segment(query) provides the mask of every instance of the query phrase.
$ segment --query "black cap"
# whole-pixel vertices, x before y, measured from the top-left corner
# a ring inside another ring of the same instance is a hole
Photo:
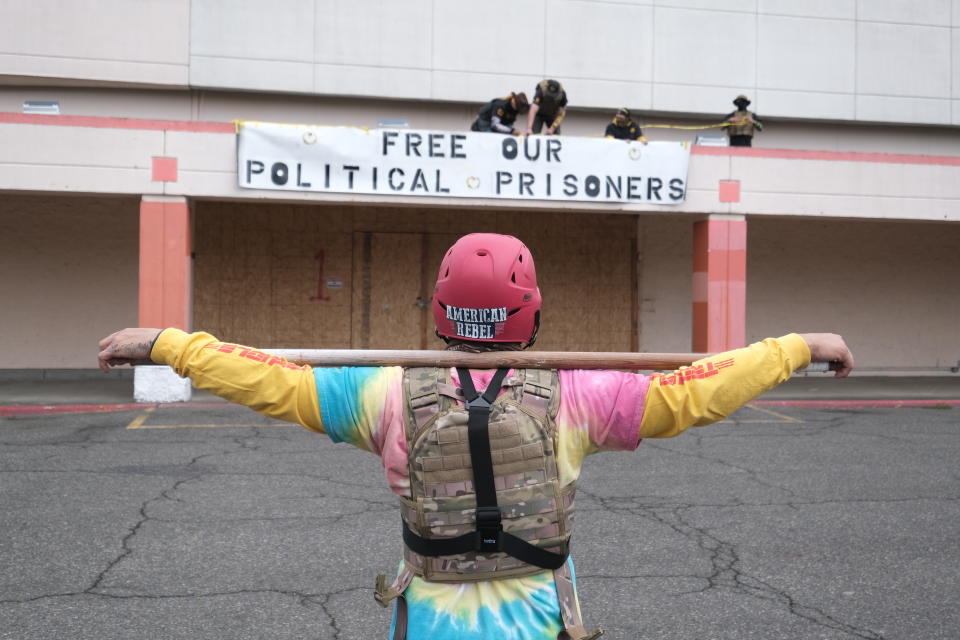
[[[733,101],[733,105],[740,106],[741,102],[745,106],[749,105],[752,102],[744,94],[739,94]]]
[[[617,111],[617,115],[621,115],[625,117],[629,118],[631,114],[629,109],[624,107],[625,108],[621,108]]]

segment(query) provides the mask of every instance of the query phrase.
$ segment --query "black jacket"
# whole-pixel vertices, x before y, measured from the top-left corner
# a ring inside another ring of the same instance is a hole
[[[493,99],[481,108],[476,119],[471,127],[472,131],[488,131],[506,133],[511,133],[518,113],[512,106],[510,97]]]
[[[611,137],[624,140],[636,140],[643,136],[642,131],[632,120],[627,120],[624,125],[618,125],[614,122],[609,123],[605,132],[605,137]]]

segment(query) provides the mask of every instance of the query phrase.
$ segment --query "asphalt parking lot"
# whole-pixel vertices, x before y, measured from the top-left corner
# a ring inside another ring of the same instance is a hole
[[[376,457],[301,429],[263,418],[244,408],[213,404],[132,408],[126,411],[27,415],[0,418],[0,639],[227,639],[385,639],[391,616],[372,599],[374,575],[395,569],[400,551],[398,512]],[[757,406],[743,408],[730,420],[667,440],[645,441],[636,453],[601,454],[588,460],[582,477],[573,550],[587,626],[602,626],[615,639],[956,639],[960,628],[960,505],[960,408],[834,409]]]

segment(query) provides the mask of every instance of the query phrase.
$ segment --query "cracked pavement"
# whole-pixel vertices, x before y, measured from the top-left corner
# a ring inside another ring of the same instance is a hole
[[[255,638],[385,639],[391,616],[372,601],[374,575],[395,569],[400,553],[398,511],[376,457],[295,427],[282,427],[241,407],[159,408],[150,421],[180,428],[125,429],[138,412],[0,418],[0,639]],[[779,411],[800,422],[760,421],[746,408],[725,423],[691,431],[674,439],[645,441],[636,453],[607,453],[588,459],[581,479],[573,551],[587,627],[604,626],[610,639],[892,640],[897,638],[954,639],[960,626],[958,560],[960,556],[960,410],[820,410],[793,408]],[[188,424],[244,424],[240,427],[188,428]]]

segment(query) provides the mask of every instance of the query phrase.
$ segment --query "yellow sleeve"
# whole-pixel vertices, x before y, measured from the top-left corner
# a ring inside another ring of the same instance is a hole
[[[797,333],[775,339],[770,338],[743,348],[711,356],[670,374],[654,377],[648,389],[640,432],[640,438],[674,437],[691,426],[704,426],[722,419],[746,403],[788,379],[794,371],[809,364],[810,352],[806,343]]]
[[[235,403],[245,405],[266,416],[299,424],[312,431],[324,433],[312,368],[293,364],[282,358],[251,348],[217,341],[215,337],[201,332],[189,334],[177,329],[166,329],[158,337],[150,355],[154,362],[170,365],[180,377],[189,377],[196,388],[208,391]]]
[[[565,107],[560,107],[557,112],[557,114],[551,126],[555,128],[559,127],[564,119],[565,115]]]

